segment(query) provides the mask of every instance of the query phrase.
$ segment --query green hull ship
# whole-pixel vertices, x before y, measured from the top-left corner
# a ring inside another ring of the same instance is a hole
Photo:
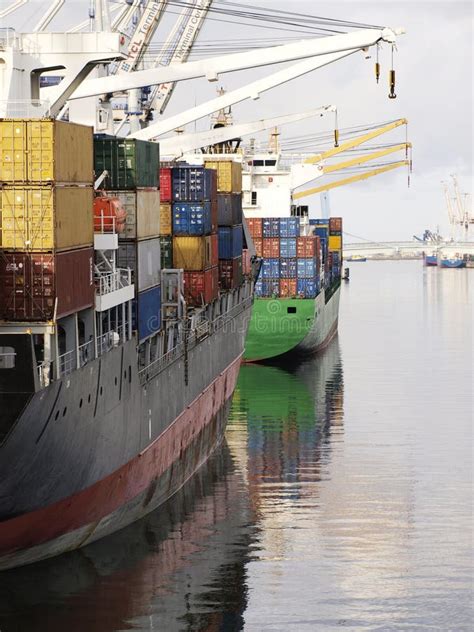
[[[323,289],[315,299],[289,298],[255,298],[250,324],[247,335],[244,356],[244,362],[254,362],[277,359],[288,354],[306,356],[314,354],[326,347],[337,332],[340,289],[340,280],[330,288]]]

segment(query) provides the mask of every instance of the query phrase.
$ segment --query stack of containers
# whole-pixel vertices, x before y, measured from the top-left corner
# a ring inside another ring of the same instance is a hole
[[[217,175],[214,170],[185,164],[180,164],[171,168],[172,199],[173,267],[184,270],[184,287],[185,299],[188,305],[197,306],[210,303],[217,297],[219,288],[218,275],[217,199]]]
[[[242,210],[242,164],[231,160],[220,160],[218,161],[205,161],[205,167],[215,170],[217,174],[217,199],[218,240],[219,278],[220,287],[227,290],[239,287],[243,281],[243,262],[242,255],[243,251]]]
[[[160,242],[161,264],[161,269],[173,269],[173,263],[172,212],[172,166],[168,163],[161,163],[159,175],[160,187]]]
[[[331,282],[335,282],[339,281],[341,276],[342,256],[342,218],[338,217],[331,217],[329,220],[328,254],[329,263],[331,272]]]
[[[92,128],[48,119],[2,119],[0,123],[0,180],[2,184],[0,192],[0,319],[10,321],[47,321],[63,317],[94,305],[93,251],[93,159]]]
[[[132,269],[136,293],[134,308],[135,321],[134,326],[138,331],[139,340],[143,341],[161,329],[161,289],[160,220],[159,163],[159,147],[157,143],[97,135],[94,140],[94,168],[97,177],[104,169],[108,171],[106,194],[118,199],[127,214],[124,232],[119,234],[119,246],[117,254],[117,267]]]
[[[256,285],[256,294],[261,297],[302,298],[315,298],[320,288],[320,242],[317,236],[301,236],[300,218],[292,216],[279,218],[253,218],[248,220],[249,227],[254,243],[260,239],[263,259],[260,278]]]

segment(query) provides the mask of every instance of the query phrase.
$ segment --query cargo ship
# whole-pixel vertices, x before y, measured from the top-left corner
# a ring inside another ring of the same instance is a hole
[[[248,362],[278,360],[289,354],[304,356],[312,355],[323,349],[337,333],[342,259],[342,218],[310,219],[308,206],[292,205],[291,192],[300,165],[285,167],[279,151],[253,155],[246,160],[247,168],[243,173],[243,209],[255,247],[257,255],[263,259],[260,277],[255,288],[255,301],[245,347],[244,360]]]
[[[0,570],[23,565],[81,547],[107,535],[146,515],[175,493],[211,454],[223,435],[243,352],[257,266],[242,250],[242,211],[237,206],[223,228],[218,226],[218,210],[240,185],[236,173],[232,191],[226,194],[218,170],[181,164],[160,168],[158,143],[97,135],[90,127],[49,119],[1,119],[0,349]]]

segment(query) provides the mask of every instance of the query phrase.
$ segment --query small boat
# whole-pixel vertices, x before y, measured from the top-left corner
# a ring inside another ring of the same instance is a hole
[[[467,265],[465,261],[462,257],[456,256],[451,258],[441,258],[439,261],[440,266],[443,268],[463,268]]]
[[[437,266],[438,264],[438,259],[436,254],[432,254],[434,255],[425,255],[424,260],[425,267],[426,266]]]
[[[348,262],[366,262],[368,258],[361,255],[352,255],[354,256],[347,257],[345,260]]]

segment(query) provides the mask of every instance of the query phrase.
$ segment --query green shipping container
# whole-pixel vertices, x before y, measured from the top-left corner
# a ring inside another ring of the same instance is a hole
[[[160,237],[161,269],[173,269],[173,245],[171,236],[163,236],[165,237]]]
[[[97,179],[105,169],[109,175],[105,180],[103,188],[115,190],[128,190],[140,187],[159,187],[159,145],[153,142],[111,137],[94,137],[94,169]]]

